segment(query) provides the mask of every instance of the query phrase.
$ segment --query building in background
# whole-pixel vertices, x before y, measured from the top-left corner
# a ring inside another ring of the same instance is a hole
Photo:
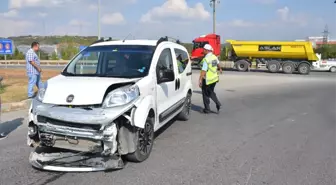
[[[322,46],[323,45],[323,41],[324,37],[322,36],[310,36],[308,37],[304,38],[306,39],[298,39],[294,41],[308,41],[312,42],[314,48],[318,48]],[[334,45],[336,45],[336,39],[330,39],[328,36],[327,40],[328,40],[327,44]]]

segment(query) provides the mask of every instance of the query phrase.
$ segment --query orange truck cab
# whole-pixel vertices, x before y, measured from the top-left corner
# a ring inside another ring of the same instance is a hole
[[[203,52],[203,48],[205,44],[209,44],[213,47],[214,51],[213,52],[217,57],[220,55],[221,49],[220,36],[215,34],[209,34],[205,35],[202,35],[198,37],[193,40],[193,49],[191,53],[191,60],[193,61],[193,65],[198,65],[203,58],[204,57]]]

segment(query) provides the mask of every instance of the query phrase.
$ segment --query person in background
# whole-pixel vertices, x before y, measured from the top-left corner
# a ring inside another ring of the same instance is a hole
[[[39,48],[39,43],[37,42],[33,42],[31,45],[31,47],[27,52],[25,56],[26,64],[26,70],[28,78],[28,97],[29,99],[34,97],[34,86],[36,85],[38,89],[39,89],[41,85],[40,82],[41,78],[41,74],[42,70],[40,66],[40,61],[36,52],[38,52]]]
[[[214,91],[216,85],[219,80],[219,76],[217,72],[218,68],[222,74],[222,70],[219,64],[219,61],[217,57],[212,53],[213,49],[211,45],[207,44],[204,47],[204,52],[205,56],[201,62],[202,63],[202,67],[199,79],[199,87],[202,88],[202,92],[204,107],[203,112],[207,114],[211,112],[210,107],[210,98],[215,102],[218,113],[221,107],[221,104],[218,99],[216,94]]]

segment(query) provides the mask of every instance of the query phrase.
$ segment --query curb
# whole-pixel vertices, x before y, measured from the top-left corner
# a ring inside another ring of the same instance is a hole
[[[31,103],[31,100],[24,100],[20,102],[9,103],[5,103],[1,105],[1,112],[9,112],[17,110],[28,109]]]

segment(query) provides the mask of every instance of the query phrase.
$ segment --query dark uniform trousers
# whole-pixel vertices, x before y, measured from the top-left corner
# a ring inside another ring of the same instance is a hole
[[[203,79],[202,86],[202,94],[204,106],[205,110],[210,110],[210,98],[214,101],[217,107],[220,106],[221,106],[221,104],[218,99],[216,93],[214,91],[215,87],[217,83],[216,81],[215,83],[208,85],[206,85],[206,83],[205,79]]]

